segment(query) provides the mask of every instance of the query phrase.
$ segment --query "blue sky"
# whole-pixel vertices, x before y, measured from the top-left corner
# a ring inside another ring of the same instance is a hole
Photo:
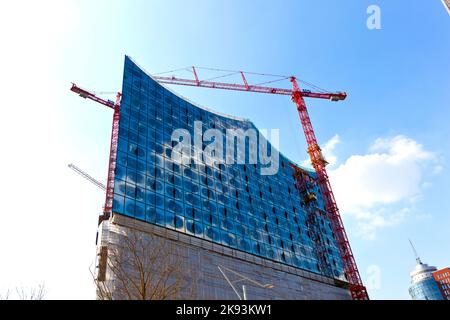
[[[448,233],[450,222],[449,187],[450,129],[447,123],[449,117],[450,17],[439,0],[421,1],[351,0],[282,1],[276,4],[272,1],[247,2],[241,1],[44,1],[37,3],[22,0],[0,4],[0,30],[4,48],[0,53],[2,103],[3,107],[0,130],[4,153],[0,160],[4,178],[1,216],[5,229],[0,235],[0,248],[7,263],[0,266],[0,293],[17,286],[30,287],[45,283],[49,298],[94,298],[89,269],[94,260],[96,223],[104,194],[68,170],[67,164],[73,162],[101,180],[106,179],[112,111],[82,100],[69,91],[71,81],[97,91],[115,91],[121,89],[124,55],[128,54],[149,72],[160,72],[193,65],[292,75],[329,89],[349,92],[348,100],[341,103],[313,100],[307,101],[319,141],[331,163],[330,174],[360,271],[373,299],[408,299],[409,274],[415,263],[407,238],[412,238],[424,260],[439,267],[450,265]],[[306,146],[295,109],[287,97],[176,87],[176,91],[196,102],[222,112],[251,119],[260,128],[280,128],[281,151],[298,163],[307,159]],[[370,30],[366,27],[367,9],[373,3],[381,8],[382,30]]]

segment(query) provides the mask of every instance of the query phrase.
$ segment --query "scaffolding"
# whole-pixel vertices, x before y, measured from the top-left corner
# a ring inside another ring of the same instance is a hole
[[[306,214],[306,225],[308,226],[309,230],[308,234],[312,241],[314,251],[316,255],[319,272],[320,272],[329,277],[333,277],[333,271],[330,264],[328,251],[325,243],[323,237],[324,232],[321,227],[320,223],[321,219],[326,217],[326,213],[318,207],[318,199],[315,191],[317,182],[313,179],[310,176],[306,171],[294,165],[294,175],[296,182],[296,187],[302,200],[302,207]]]

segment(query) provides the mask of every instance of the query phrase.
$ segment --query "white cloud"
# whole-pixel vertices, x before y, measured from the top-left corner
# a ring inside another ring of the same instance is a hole
[[[325,144],[322,148],[322,153],[324,157],[328,162],[330,168],[336,165],[338,161],[338,159],[334,152],[336,148],[341,142],[340,136],[337,134],[333,137],[327,142]],[[305,160],[300,164],[305,167],[312,168],[311,161],[308,159]]]
[[[437,175],[443,172],[444,168],[444,167],[440,165],[436,165],[433,169],[433,174]]]
[[[419,143],[405,136],[400,135],[389,139],[377,139],[369,149],[369,153],[364,155],[353,155],[338,167],[330,171],[330,177],[338,204],[343,214],[353,217],[357,223],[359,235],[367,239],[375,239],[378,230],[401,223],[411,212],[415,202],[420,198],[424,185],[424,170],[428,170],[429,165],[435,163],[436,155],[428,151]]]
[[[325,158],[329,163],[329,166],[332,167],[337,164],[338,159],[336,155],[335,156],[334,151],[337,145],[341,143],[341,141],[340,136],[336,134],[333,138],[328,141],[322,149],[322,152]]]

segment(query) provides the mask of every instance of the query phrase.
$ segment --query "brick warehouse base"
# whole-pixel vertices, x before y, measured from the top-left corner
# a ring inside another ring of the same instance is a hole
[[[122,234],[132,230],[141,236],[150,238],[157,236],[163,241],[175,242],[186,264],[197,273],[197,277],[195,289],[195,299],[202,300],[237,300],[237,296],[218,269],[219,265],[224,266],[262,284],[271,284],[275,287],[271,289],[262,288],[248,283],[236,284],[238,288],[243,284],[246,284],[248,300],[351,300],[347,283],[337,280],[328,278],[312,273],[248,254],[177,232],[135,220],[121,215],[115,214],[109,222],[104,222],[98,248],[98,278],[107,281],[104,283],[114,283],[114,274],[106,267],[108,256],[105,249],[120,240]],[[112,299],[125,299],[116,293],[112,290]]]

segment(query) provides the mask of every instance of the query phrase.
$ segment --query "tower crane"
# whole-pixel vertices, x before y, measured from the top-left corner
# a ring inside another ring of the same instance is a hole
[[[99,223],[110,218],[112,211],[113,200],[114,194],[114,180],[117,157],[118,137],[119,130],[120,110],[122,93],[118,92],[116,95],[116,101],[107,100],[99,97],[93,93],[83,89],[72,83],[71,91],[77,93],[80,97],[94,101],[114,110],[112,128],[110,148],[110,154],[108,168],[106,191],[106,196],[104,208],[104,214],[100,218]]]
[[[75,165],[73,164],[69,164],[68,167],[81,176],[99,188],[104,191],[106,191],[106,187],[105,185],[94,178]]]
[[[151,77],[160,84],[169,84],[205,88],[269,94],[290,96],[297,109],[303,129],[308,148],[307,150],[313,167],[316,173],[319,186],[324,199],[327,213],[338,248],[343,261],[345,275],[349,284],[349,290],[353,300],[369,300],[368,293],[362,281],[343,223],[331,186],[326,168],[327,164],[317,140],[307,109],[305,98],[325,99],[336,102],[345,100],[348,95],[344,92],[315,92],[300,89],[297,77],[286,77],[292,84],[292,89],[271,87],[262,85],[252,85],[248,83],[246,75],[251,73],[240,71],[235,71],[231,74],[240,74],[243,83],[218,82],[209,80],[201,80],[198,75],[198,68],[192,66],[191,70],[195,79],[180,78],[173,76],[169,77],[155,75]],[[105,219],[112,213],[112,207],[114,184],[114,176],[117,153],[118,126],[120,117],[120,105],[121,93],[117,94],[115,103],[109,100],[105,100],[90,92],[72,84],[71,90],[84,98],[89,99],[104,105],[114,110],[112,135],[105,208]],[[295,170],[300,169],[294,165]]]

